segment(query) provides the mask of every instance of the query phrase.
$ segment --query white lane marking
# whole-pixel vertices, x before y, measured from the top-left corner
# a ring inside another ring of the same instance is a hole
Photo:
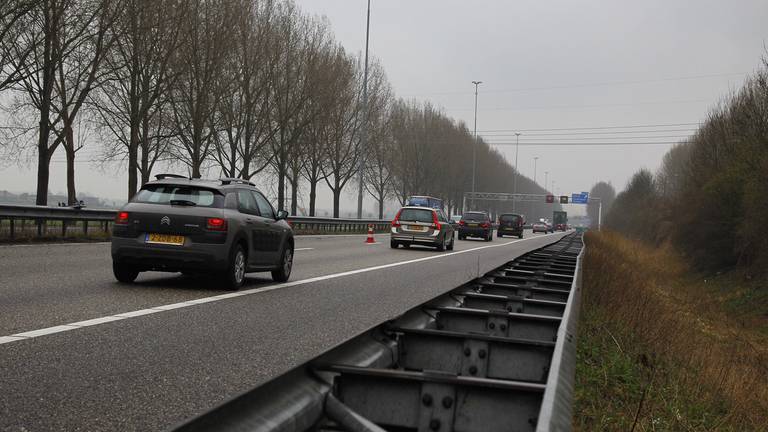
[[[316,248],[309,247],[306,247],[302,248],[295,248],[294,251],[300,251],[309,250],[313,250]]]
[[[175,309],[193,306],[205,303],[214,302],[226,299],[271,291],[323,281],[405,265],[448,257],[481,250],[506,246],[529,240],[553,236],[558,234],[546,234],[541,236],[529,237],[499,244],[481,246],[468,249],[413,259],[321,276],[246,290],[190,300],[182,302],[157,306],[145,309],[133,311],[62,325],[55,326],[6,336],[0,336],[0,345],[89,326],[93,326],[114,321],[128,319]]]

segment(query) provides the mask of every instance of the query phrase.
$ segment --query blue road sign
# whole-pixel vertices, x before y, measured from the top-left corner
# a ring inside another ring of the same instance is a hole
[[[571,201],[571,203],[576,204],[587,204],[589,200],[589,193],[587,192],[583,192],[579,194],[572,194]]]

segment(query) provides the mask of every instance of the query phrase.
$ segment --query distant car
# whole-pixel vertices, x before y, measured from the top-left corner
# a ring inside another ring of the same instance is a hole
[[[546,223],[542,222],[537,222],[532,225],[532,232],[535,233],[540,232],[545,234],[549,232],[549,227]]]
[[[567,225],[568,224],[557,224],[554,226],[554,230],[557,231],[566,231],[569,229]]]
[[[522,239],[524,230],[524,220],[523,216],[518,214],[507,213],[499,215],[499,221],[497,231],[497,237],[502,237],[505,235],[509,235],[516,236]]]
[[[289,279],[293,265],[294,239],[292,230],[286,220],[288,214],[284,211],[276,212],[263,194],[248,181],[239,179],[224,179],[213,181],[187,178],[175,175],[162,174],[157,176],[157,180],[146,183],[130,201],[118,211],[115,219],[111,247],[114,275],[118,281],[125,283],[133,282],[141,271],[181,272],[187,274],[215,274],[221,280],[222,286],[228,289],[238,289],[243,283],[246,272],[270,271],[274,280],[281,282]]]
[[[391,248],[395,249],[402,245],[406,247],[416,244],[436,247],[440,251],[454,249],[454,229],[442,210],[426,207],[408,206],[402,208],[397,214],[391,224]]]
[[[463,240],[468,237],[478,237],[482,238],[486,241],[492,241],[493,237],[493,225],[488,213],[480,211],[470,211],[464,213],[459,223],[458,236],[459,240]]]
[[[462,217],[461,215],[452,215],[450,221],[451,225],[454,226],[455,229],[458,229],[459,223]]]

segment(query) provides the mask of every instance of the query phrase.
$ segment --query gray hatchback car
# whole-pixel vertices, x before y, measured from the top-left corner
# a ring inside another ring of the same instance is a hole
[[[407,247],[414,244],[436,247],[440,251],[454,249],[454,229],[442,210],[427,207],[407,206],[400,210],[392,222],[391,233],[391,247],[396,248],[400,245]]]
[[[241,179],[201,180],[166,174],[156,176],[158,180],[149,182],[117,213],[113,231],[111,250],[114,275],[119,282],[133,282],[141,271],[181,272],[187,274],[212,274],[217,275],[226,289],[238,289],[243,283],[246,272],[271,271],[274,281],[286,281],[290,276],[293,264],[294,241],[292,229],[286,220],[287,211],[276,212],[264,196],[252,183]]]

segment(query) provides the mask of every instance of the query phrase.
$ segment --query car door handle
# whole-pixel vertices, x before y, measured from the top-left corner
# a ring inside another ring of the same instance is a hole
[[[250,225],[255,224],[256,221],[255,220],[250,218],[246,218],[245,221],[245,223]]]

